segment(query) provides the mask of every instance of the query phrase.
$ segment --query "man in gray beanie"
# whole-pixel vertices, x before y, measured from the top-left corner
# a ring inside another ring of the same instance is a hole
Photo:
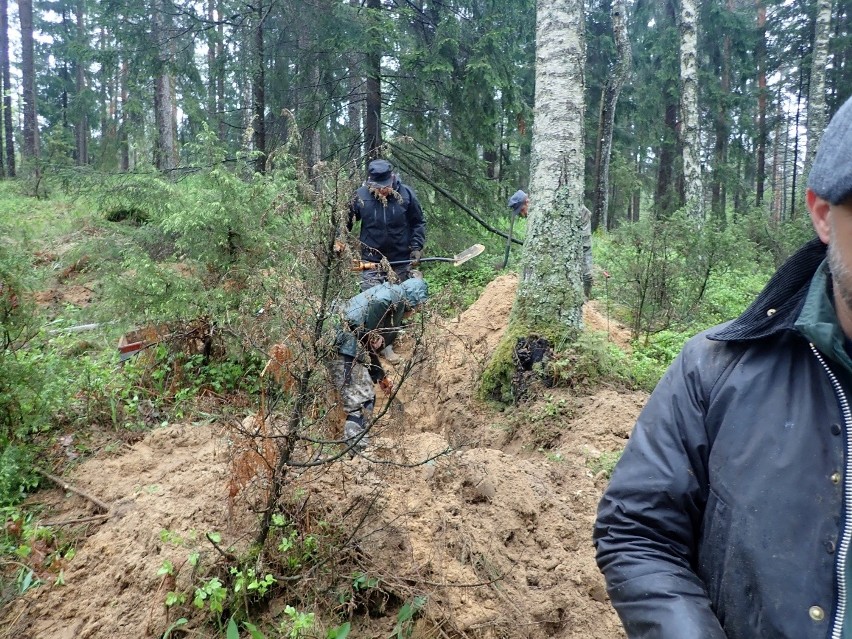
[[[852,532],[852,329],[852,102],[847,101],[832,119],[823,136],[809,177],[806,201],[817,236],[786,261],[742,316],[691,338],[658,385],[640,415],[599,507],[593,535],[599,567],[606,577],[608,592],[630,638],[681,639],[831,638],[852,637],[852,567],[849,563]]]

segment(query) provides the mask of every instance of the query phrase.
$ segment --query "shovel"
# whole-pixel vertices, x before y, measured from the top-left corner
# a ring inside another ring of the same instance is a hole
[[[505,269],[508,265],[512,239],[513,228],[515,221],[516,217],[516,213],[512,212],[510,220],[510,226],[505,249],[505,253],[503,263],[501,269]]]
[[[483,244],[475,244],[459,253],[451,257],[426,257],[420,259],[420,263],[433,262],[448,262],[453,264],[453,266],[458,266],[484,252],[485,248]],[[353,271],[361,271],[378,269],[382,267],[382,263],[354,260],[353,265]],[[391,266],[410,263],[413,260],[401,260],[387,263]]]

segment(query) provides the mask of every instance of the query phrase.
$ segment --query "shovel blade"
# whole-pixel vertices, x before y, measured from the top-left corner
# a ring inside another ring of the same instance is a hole
[[[453,258],[453,265],[457,266],[481,254],[485,249],[484,245],[480,244],[474,244],[474,245],[457,254]]]

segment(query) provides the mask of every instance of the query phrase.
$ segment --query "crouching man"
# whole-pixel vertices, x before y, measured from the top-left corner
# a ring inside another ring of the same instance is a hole
[[[403,321],[419,310],[428,297],[428,288],[426,282],[419,278],[411,278],[399,284],[384,283],[373,287],[348,300],[343,309],[335,343],[336,353],[331,366],[332,379],[340,393],[340,400],[346,415],[344,426],[344,436],[355,452],[363,451],[368,444],[367,432],[375,403],[374,383],[379,383],[381,388],[389,395],[392,390],[392,385],[387,377],[379,359],[379,353],[394,342]]]

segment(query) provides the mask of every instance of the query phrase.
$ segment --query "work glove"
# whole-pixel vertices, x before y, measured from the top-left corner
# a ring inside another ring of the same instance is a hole
[[[384,394],[388,396],[392,395],[393,389],[393,385],[391,381],[388,377],[384,377],[379,381],[379,385]]]
[[[417,267],[420,263],[422,255],[422,249],[413,249],[410,254],[410,266],[413,268]]]
[[[345,243],[340,240],[335,240],[333,246],[333,251],[335,255],[341,255],[344,251],[345,247]]]

